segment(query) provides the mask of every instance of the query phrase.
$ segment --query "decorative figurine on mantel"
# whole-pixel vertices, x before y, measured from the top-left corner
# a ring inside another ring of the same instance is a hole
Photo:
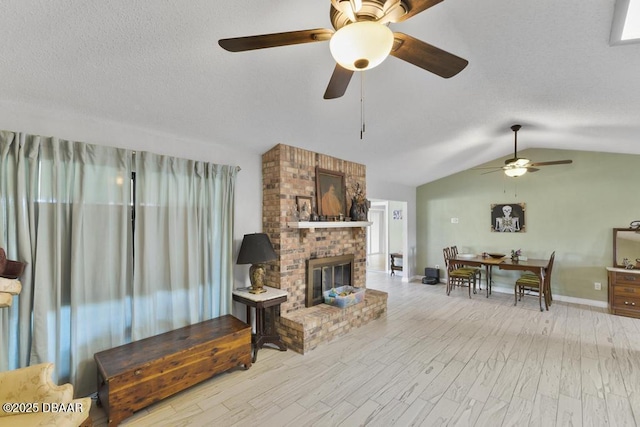
[[[351,219],[355,221],[367,221],[368,217],[368,211],[370,206],[370,202],[366,198],[364,192],[359,183],[357,183],[355,188],[354,188],[351,207],[350,212]]]

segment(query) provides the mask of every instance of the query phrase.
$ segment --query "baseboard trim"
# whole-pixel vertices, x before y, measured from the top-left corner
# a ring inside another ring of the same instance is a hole
[[[601,301],[567,296],[555,294],[553,294],[553,299],[556,301],[589,306],[601,308],[608,308],[609,306],[607,301]],[[507,288],[494,285],[492,287],[492,292],[504,293],[513,295],[514,289],[512,288]],[[422,276],[413,276],[411,280],[412,282],[415,281],[421,282]],[[446,280],[441,279],[439,283],[442,284],[446,284]]]
[[[553,295],[553,300],[575,304],[584,305],[601,308],[608,308],[608,301],[602,301],[573,297],[555,294],[551,294]],[[513,294],[514,292],[513,288],[506,288],[493,285],[492,288],[492,292],[496,292],[509,294]]]

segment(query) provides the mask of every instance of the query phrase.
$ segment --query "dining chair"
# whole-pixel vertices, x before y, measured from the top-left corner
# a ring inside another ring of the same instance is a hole
[[[482,273],[482,269],[477,267],[473,267],[462,264],[456,264],[455,267],[457,269],[469,271],[471,271],[476,275],[477,281],[478,286],[480,291],[482,290],[481,285],[482,281],[481,279]],[[454,258],[458,255],[458,251],[457,246],[456,247],[455,245],[451,247],[452,254]],[[475,290],[474,288],[474,292],[475,294]]]
[[[447,295],[450,295],[451,289],[455,286],[466,286],[469,290],[469,298],[471,298],[471,290],[476,293],[475,287],[476,283],[476,275],[474,272],[467,269],[458,269],[455,264],[450,260],[453,258],[453,252],[452,248],[444,248],[443,251],[445,266],[447,270],[447,290],[446,288]]]
[[[522,296],[525,295],[537,296],[539,300],[540,310],[543,311],[542,304],[542,298],[545,297],[545,307],[548,311],[547,296],[550,296],[551,278],[555,255],[555,250],[551,255],[548,263],[545,269],[545,273],[544,280],[541,287],[540,279],[537,274],[530,273],[526,273],[516,280],[514,290],[515,306],[517,302],[522,300]],[[531,292],[535,292],[535,294],[531,294]]]

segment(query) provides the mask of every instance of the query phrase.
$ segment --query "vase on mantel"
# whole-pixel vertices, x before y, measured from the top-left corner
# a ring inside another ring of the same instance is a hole
[[[354,221],[355,221],[359,220],[357,218],[358,214],[357,205],[355,198],[353,198],[352,201],[350,210],[349,214],[350,218]]]
[[[350,216],[352,220],[357,221],[368,221],[368,211],[370,206],[370,202],[366,199],[359,201],[355,196],[352,200],[350,211]]]

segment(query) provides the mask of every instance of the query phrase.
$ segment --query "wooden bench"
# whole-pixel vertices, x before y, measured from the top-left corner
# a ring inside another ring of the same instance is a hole
[[[94,355],[98,370],[98,405],[103,406],[107,414],[109,425],[116,425],[136,411],[205,380],[217,374],[242,365],[248,370],[251,365],[251,327],[230,315],[220,317],[192,325],[100,352]]]

